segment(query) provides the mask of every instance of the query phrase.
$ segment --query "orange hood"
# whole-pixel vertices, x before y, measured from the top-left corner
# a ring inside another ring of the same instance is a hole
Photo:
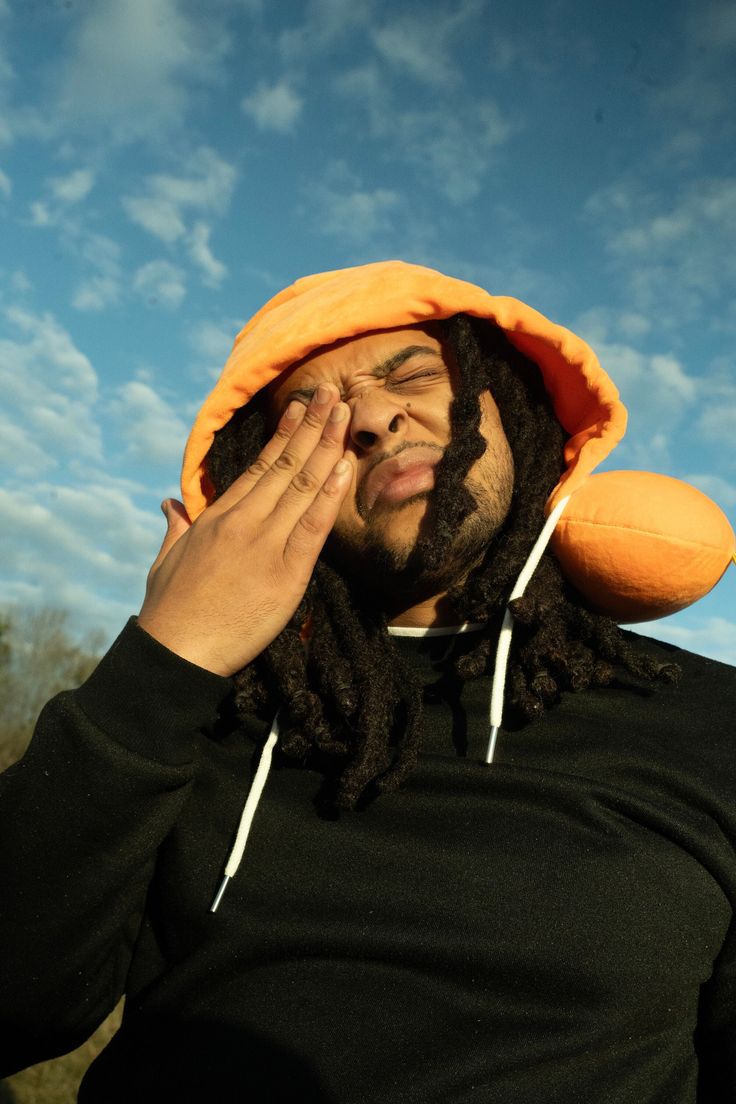
[[[551,543],[568,576],[594,606],[623,621],[645,620],[681,609],[709,590],[724,571],[736,547],[733,531],[719,508],[698,491],[669,478],[642,473],[613,473],[588,479],[591,472],[610,453],[624,434],[627,415],[616,388],[586,342],[515,298],[491,295],[477,286],[423,267],[398,261],[387,261],[304,277],[268,301],[240,331],[220,377],[197,416],[186,446],[182,475],[183,500],[192,521],[205,509],[213,493],[204,464],[215,434],[257,392],[286,369],[320,347],[367,332],[405,326],[464,313],[494,322],[504,330],[509,341],[539,366],[557,418],[569,436],[565,449],[566,470],[547,501],[548,512],[567,495],[573,495]]]
[[[187,443],[182,474],[183,498],[192,521],[209,502],[212,492],[203,465],[216,431],[228,422],[233,413],[283,371],[321,346],[363,333],[447,318],[460,312],[493,321],[505,331],[509,340],[540,367],[557,417],[570,437],[565,454],[567,469],[550,500],[555,501],[563,485],[570,494],[617,443],[625,432],[626,412],[613,383],[600,366],[591,348],[579,338],[517,299],[491,295],[473,284],[443,275],[431,269],[394,260],[305,277],[271,299],[240,331],[220,378],[200,410]]]

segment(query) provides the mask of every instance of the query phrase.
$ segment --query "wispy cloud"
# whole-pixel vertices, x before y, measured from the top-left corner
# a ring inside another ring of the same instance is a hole
[[[384,154],[389,149],[392,159],[414,168],[424,190],[429,182],[443,197],[458,205],[475,198],[483,188],[504,145],[523,125],[521,119],[506,114],[493,99],[460,97],[455,101],[444,96],[441,106],[429,108],[402,108],[387,75],[374,63],[346,71],[337,78],[335,84],[338,93],[352,100],[355,110],[366,117],[369,136],[377,142]]]
[[[169,309],[176,309],[182,302],[186,294],[186,276],[181,268],[164,259],[160,259],[146,263],[137,270],[133,279],[133,285],[151,307],[161,305]]]
[[[135,461],[144,463],[171,464],[174,469],[181,459],[188,428],[169,403],[148,383],[134,379],[121,386],[111,404],[111,412],[119,424],[121,437]]]
[[[9,441],[15,450],[14,463],[25,475],[36,475],[56,468],[67,459],[79,457],[92,462],[100,461],[102,450],[101,434],[94,412],[98,394],[98,378],[89,358],[79,349],[68,332],[49,313],[39,314],[14,306],[6,309],[4,313],[10,336],[0,339],[0,390],[3,395],[2,435],[7,449]]]
[[[303,17],[301,22],[281,32],[276,43],[279,56],[289,67],[300,67],[333,49],[360,28],[368,31],[375,18],[375,0],[363,0],[359,3],[348,3],[344,0],[308,0],[303,6]]]
[[[94,186],[95,178],[94,172],[88,168],[80,168],[63,177],[54,177],[49,180],[50,190],[55,199],[63,203],[73,204],[81,201],[87,197]]]
[[[303,98],[294,91],[287,80],[283,79],[272,85],[260,83],[254,92],[241,100],[241,107],[245,114],[252,118],[260,130],[287,134],[292,132],[303,108]]]
[[[477,0],[465,0],[450,7],[422,7],[421,11],[403,13],[390,19],[371,33],[374,46],[385,63],[405,75],[409,75],[422,83],[440,87],[450,85],[458,81],[461,75],[451,53],[456,37],[482,10],[483,4]]]
[[[235,181],[235,169],[213,149],[203,146],[193,151],[187,158],[188,171],[184,174],[157,173],[149,176],[144,181],[142,194],[124,196],[122,200],[123,207],[130,220],[167,244],[175,242],[187,232],[186,218],[190,212],[204,212],[223,213],[228,207]]]
[[[124,141],[154,137],[173,128],[180,128],[197,81],[214,79],[228,43],[216,19],[195,19],[178,0],[128,0],[123,6],[115,0],[102,0],[86,7],[76,27],[70,49],[61,66],[56,94],[58,126],[104,127],[107,140]]]
[[[709,129],[723,121],[728,127],[732,122],[732,108],[736,91],[736,10],[730,0],[707,0],[703,3],[690,3],[686,18],[685,48],[671,77],[656,91],[653,101],[655,108],[670,115],[680,126],[692,124]]]
[[[121,279],[120,246],[110,238],[96,233],[85,233],[79,245],[79,253],[87,271],[85,277],[77,284],[72,300],[72,305],[77,309],[83,311],[99,311],[117,302],[121,294]]]
[[[626,330],[633,337],[647,334],[646,321],[635,312],[615,312],[609,308],[596,308],[580,316],[575,322],[574,329],[593,346],[604,368],[614,380],[629,411],[629,424],[626,437],[616,451],[616,465],[649,468],[666,471],[671,465],[670,447],[672,438],[686,414],[691,418],[703,396],[703,384],[686,371],[679,359],[671,352],[645,353],[635,346],[619,340]]]
[[[709,324],[721,324],[724,312],[712,309],[736,281],[736,178],[711,178],[695,180],[673,197],[671,189],[647,187],[643,181],[631,176],[592,195],[585,206],[587,219],[603,237],[605,246],[616,268],[628,280],[631,296],[641,312],[656,313],[660,323],[678,327],[685,321],[709,317]],[[704,312],[706,300],[711,308]]]
[[[329,166],[323,181],[312,186],[308,191],[310,205],[315,212],[315,222],[322,233],[357,244],[370,243],[375,246],[382,238],[391,237],[397,217],[403,204],[399,194],[391,189],[381,188],[369,189],[364,187],[359,177],[342,162],[335,162]]]
[[[732,665],[736,656],[736,623],[719,616],[701,617],[689,612],[687,622],[665,619],[631,627],[644,634],[674,644],[687,650],[702,654]]]
[[[220,285],[227,274],[227,267],[213,255],[209,243],[211,229],[205,222],[197,222],[193,227],[188,240],[188,247],[190,258],[200,270],[202,274],[203,281],[207,286],[216,287]]]
[[[83,486],[43,483],[31,487],[0,488],[0,530],[4,535],[4,561],[6,572],[0,587],[0,601],[65,607],[72,611],[77,627],[104,627],[111,641],[130,614],[136,612],[142,600],[146,573],[163,535],[162,519],[154,511],[137,506],[127,489],[109,480],[99,481],[92,477]]]
[[[736,483],[732,483],[714,473],[687,473],[684,478],[687,482],[697,487],[710,497],[723,509],[736,507]]]

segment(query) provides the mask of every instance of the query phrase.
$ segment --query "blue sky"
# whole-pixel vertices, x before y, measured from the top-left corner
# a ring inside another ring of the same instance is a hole
[[[181,454],[189,425],[245,320],[274,292],[305,273],[390,257],[420,262],[524,300],[591,341],[630,409],[630,431],[609,467],[641,467],[687,479],[703,489],[736,521],[736,141],[736,3],[546,1],[290,0],[0,0],[0,603],[63,605],[78,628],[99,627],[109,641],[140,604],[147,570],[163,536],[160,499],[177,491]],[[648,630],[704,653],[736,662],[736,568],[704,601]]]

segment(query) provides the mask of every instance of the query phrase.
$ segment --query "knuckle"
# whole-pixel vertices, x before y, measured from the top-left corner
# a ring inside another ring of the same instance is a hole
[[[299,526],[302,532],[306,533],[310,538],[322,536],[323,532],[323,527],[315,517],[307,513],[302,516],[299,520]]]
[[[323,418],[316,414],[313,408],[308,407],[302,421],[302,425],[306,425],[311,428],[322,429]]]
[[[309,494],[315,494],[320,485],[319,480],[310,472],[303,470],[295,474],[291,484],[294,490],[300,493]]]
[[[286,449],[274,462],[273,467],[280,471],[293,471],[297,465],[297,458]]]
[[[264,458],[258,457],[247,469],[247,474],[260,477],[270,470],[270,466]]]

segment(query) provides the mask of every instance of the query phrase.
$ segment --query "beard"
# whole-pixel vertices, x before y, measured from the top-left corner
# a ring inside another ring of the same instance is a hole
[[[371,511],[364,528],[359,533],[343,533],[333,530],[325,546],[325,557],[356,585],[389,599],[400,598],[410,604],[447,591],[461,583],[484,558],[489,547],[503,527],[510,508],[513,485],[513,472],[497,472],[489,487],[488,482],[467,478],[462,489],[467,497],[468,506],[460,524],[443,525],[436,490],[428,490],[397,503],[382,503],[380,509]],[[402,539],[396,536],[396,526],[387,523],[422,500],[428,504],[415,537]]]

